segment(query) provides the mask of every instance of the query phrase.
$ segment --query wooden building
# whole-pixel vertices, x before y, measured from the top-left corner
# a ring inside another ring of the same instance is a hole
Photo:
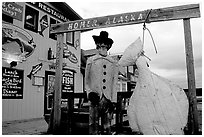
[[[70,6],[63,2],[3,2],[2,5],[2,121],[6,121],[39,118],[50,112],[54,86],[54,79],[56,58],[56,46],[57,42],[56,35],[50,33],[49,29],[51,24],[53,24],[70,21],[82,19]],[[66,92],[72,92],[76,91],[81,92],[83,91],[83,82],[82,75],[80,71],[81,58],[80,37],[80,32],[71,32],[66,34],[66,38],[64,41],[64,51],[63,60],[64,64],[63,75],[63,97],[66,96]],[[62,105],[66,105],[66,99],[62,98]]]

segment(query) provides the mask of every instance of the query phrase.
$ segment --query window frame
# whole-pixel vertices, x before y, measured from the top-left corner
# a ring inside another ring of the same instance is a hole
[[[24,24],[24,28],[37,33],[38,31],[38,25],[39,15],[39,11],[27,5],[25,5],[25,11]],[[33,25],[30,21],[29,23],[26,18],[28,15],[29,15],[34,18],[33,21]]]
[[[66,43],[72,46],[74,46],[74,32],[70,32],[66,33]],[[68,37],[71,36],[71,38]]]
[[[5,14],[2,13],[2,21],[5,22],[13,24],[14,20],[14,18]]]
[[[55,20],[55,24],[59,23],[60,23],[60,22],[52,17],[50,17],[49,26],[50,26],[52,25],[50,24],[54,24],[54,23],[52,23],[51,22],[52,19],[54,22]],[[49,38],[54,39],[52,40],[57,40],[57,35],[55,34],[50,34],[50,30],[49,33]]]

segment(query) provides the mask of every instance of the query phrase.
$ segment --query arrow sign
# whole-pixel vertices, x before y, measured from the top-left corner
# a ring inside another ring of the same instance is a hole
[[[31,71],[27,76],[30,80],[31,78],[31,76],[35,74],[42,68],[43,64],[41,63],[39,64],[38,64],[34,66],[32,66],[32,70]]]

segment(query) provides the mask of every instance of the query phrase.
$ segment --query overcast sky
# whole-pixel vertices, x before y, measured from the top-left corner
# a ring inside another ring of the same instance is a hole
[[[187,72],[186,67],[185,46],[184,35],[183,20],[177,20],[175,21],[170,21],[153,23],[147,24],[147,26],[151,32],[153,36],[157,49],[158,53],[156,55],[154,48],[150,35],[146,30],[145,35],[145,41],[144,50],[146,54],[153,61],[149,61],[151,71],[170,80],[174,81],[184,88],[187,88]],[[96,1],[86,0],[82,1],[76,0],[66,0],[67,4],[71,6],[83,19],[117,14],[141,11],[149,9],[154,9],[175,6],[190,4],[197,4],[200,2],[195,0],[191,0],[191,2],[158,2],[149,2],[145,0],[141,1],[134,1],[126,0],[120,1],[108,1],[104,0],[102,1],[98,0]],[[85,50],[95,48],[94,42],[91,35],[99,35],[100,31],[104,30],[109,32],[109,37],[113,39],[114,43],[111,49],[109,50],[110,54],[115,54],[122,53],[126,47],[139,37],[142,39],[142,34],[143,28],[142,24],[137,24],[133,25],[130,25],[100,29],[96,29],[92,31],[82,33],[81,38],[81,48]],[[193,45],[194,64],[195,68],[196,84],[197,87],[202,87],[202,29],[201,18],[194,18],[190,20],[191,26],[191,30]]]

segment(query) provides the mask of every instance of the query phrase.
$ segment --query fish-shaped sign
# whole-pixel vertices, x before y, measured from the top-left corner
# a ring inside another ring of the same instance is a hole
[[[74,47],[77,51],[77,49],[80,45],[80,41],[81,40],[77,39],[74,44]]]
[[[69,61],[75,64],[78,63],[78,60],[75,54],[71,52],[68,48],[68,45],[66,44],[64,44],[63,57],[64,58],[70,59],[69,60]]]
[[[34,66],[32,66],[32,70],[31,71],[27,76],[30,80],[31,78],[31,76],[35,74],[42,68],[43,64],[41,63],[39,64],[38,64]]]
[[[6,60],[9,60],[19,62],[25,61],[27,57],[29,57],[34,51],[36,47],[36,45],[34,41],[33,42],[33,37],[28,32],[23,29],[18,27],[19,26],[11,25],[13,24],[2,23],[2,58]]]

